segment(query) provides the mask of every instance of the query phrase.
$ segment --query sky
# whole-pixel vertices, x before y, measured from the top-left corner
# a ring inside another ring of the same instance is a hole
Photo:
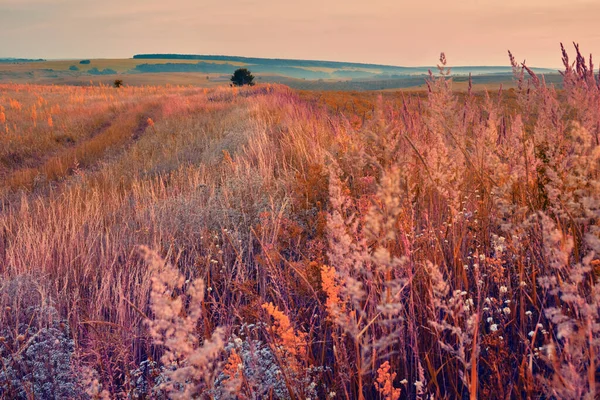
[[[507,49],[511,50],[519,61],[527,60],[527,65],[541,67],[557,67],[561,66],[560,41],[571,51],[573,40],[579,43],[583,53],[597,53],[600,61],[600,31],[597,26],[600,9],[600,0],[275,0],[0,0],[0,57],[63,59],[68,58],[128,58],[137,53],[174,53],[232,55],[257,57],[309,59],[375,63],[406,66],[436,65],[440,52],[445,51],[449,65],[508,65]]]

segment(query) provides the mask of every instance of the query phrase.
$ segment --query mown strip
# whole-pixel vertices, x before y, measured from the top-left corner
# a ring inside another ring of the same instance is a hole
[[[102,130],[97,131],[87,140],[71,148],[66,149],[59,154],[49,158],[38,167],[28,168],[16,171],[6,178],[5,186],[10,190],[16,190],[20,189],[31,190],[35,185],[36,180],[43,176],[43,180],[57,181],[84,168],[89,168],[103,158],[108,150],[115,149],[125,145],[140,135],[140,129],[145,129],[149,113],[157,109],[157,104],[147,104],[137,105],[130,110],[121,114],[110,125],[104,125]]]

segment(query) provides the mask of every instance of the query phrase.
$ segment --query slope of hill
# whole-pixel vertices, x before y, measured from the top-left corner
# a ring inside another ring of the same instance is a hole
[[[302,60],[292,60],[200,55],[150,54],[138,55],[131,59],[93,59],[83,64],[76,60],[22,60],[12,59],[0,64],[0,82],[79,85],[100,84],[111,85],[115,79],[122,79],[128,86],[175,84],[209,87],[229,84],[229,78],[234,70],[242,66],[251,69],[259,83],[282,83],[294,88],[314,90],[385,90],[423,87],[429,69],[437,73],[437,67],[402,67],[373,64]],[[452,75],[457,80],[466,79],[471,73],[477,89],[514,85],[511,68],[499,66],[459,66],[452,68]],[[560,83],[560,77],[554,70],[532,68],[536,73],[545,75],[547,81]]]
[[[133,56],[133,59],[156,60],[160,59],[175,60],[189,60],[235,62],[250,65],[259,72],[260,67],[289,67],[307,69],[312,69],[316,68],[332,70],[351,71],[362,71],[374,74],[401,75],[412,75],[427,74],[429,70],[434,71],[438,69],[434,66],[408,67],[376,64],[332,61],[269,58],[265,58],[213,55],[195,55],[173,54],[139,54]],[[455,74],[467,74],[471,73],[475,75],[483,74],[512,73],[511,66],[459,66],[452,69]],[[555,69],[541,68],[531,68],[537,73],[543,74],[557,73]]]

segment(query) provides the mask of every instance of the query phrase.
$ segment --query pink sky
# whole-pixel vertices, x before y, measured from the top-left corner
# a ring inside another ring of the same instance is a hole
[[[596,53],[600,62],[600,34],[597,23],[600,12],[600,0],[433,0],[423,1],[393,0],[305,0],[301,1],[281,0],[0,0],[0,57],[81,58],[123,58],[138,53],[174,53],[213,54],[367,62],[411,66],[436,64],[440,51],[445,51],[451,65],[508,65],[507,48],[520,60],[527,59],[528,65],[554,67],[560,65],[559,42],[579,42],[584,53]]]

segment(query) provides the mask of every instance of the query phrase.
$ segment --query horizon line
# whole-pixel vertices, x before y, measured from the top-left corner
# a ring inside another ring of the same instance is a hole
[[[27,60],[32,62],[55,61],[70,61],[90,59],[91,60],[133,60],[137,56],[151,56],[149,55],[164,56],[170,55],[179,56],[217,57],[229,58],[250,59],[271,60],[294,61],[325,62],[344,64],[355,64],[360,65],[393,68],[420,68],[437,69],[437,65],[419,65],[411,66],[387,64],[373,63],[361,61],[347,61],[316,59],[269,57],[245,56],[220,54],[168,53],[138,53],[128,57],[65,57],[51,58],[29,57],[0,56],[0,60]],[[484,67],[491,68],[512,68],[508,62],[506,65],[483,64],[467,64],[446,66],[446,68],[464,68],[469,67],[480,68]],[[527,66],[530,68],[550,70],[555,70],[559,74],[561,67],[537,66]],[[150,60],[153,58],[145,58]],[[144,58],[137,59],[143,60]]]

